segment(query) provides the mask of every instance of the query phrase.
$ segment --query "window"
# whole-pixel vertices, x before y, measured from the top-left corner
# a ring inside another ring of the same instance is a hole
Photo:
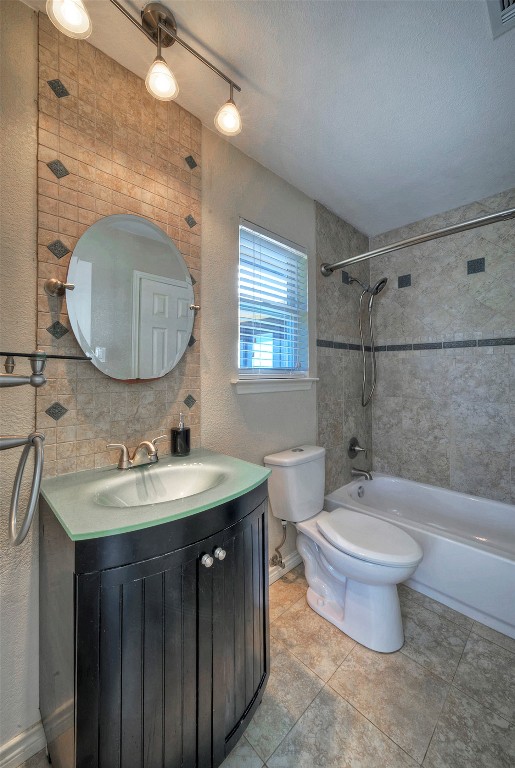
[[[239,377],[306,377],[309,369],[308,352],[307,275],[307,253],[296,245],[245,221],[240,222],[239,288]]]

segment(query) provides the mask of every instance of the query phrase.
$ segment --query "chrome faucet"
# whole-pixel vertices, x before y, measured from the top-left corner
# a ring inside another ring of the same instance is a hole
[[[140,442],[131,458],[128,449],[124,444],[107,444],[107,448],[120,448],[120,457],[118,463],[118,469],[128,469],[143,465],[156,463],[158,460],[158,454],[156,444],[159,440],[167,439],[166,435],[162,435],[150,441],[145,440]]]
[[[367,480],[373,480],[371,472],[366,470],[352,467],[351,469],[351,473],[352,477],[359,478],[357,477]]]

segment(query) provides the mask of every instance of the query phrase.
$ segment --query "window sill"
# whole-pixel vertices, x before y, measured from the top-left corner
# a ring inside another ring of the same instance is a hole
[[[231,380],[231,384],[235,387],[237,394],[253,394],[302,390],[308,390],[312,388],[313,383],[318,381],[318,378],[306,377],[300,378],[287,378],[237,379]]]

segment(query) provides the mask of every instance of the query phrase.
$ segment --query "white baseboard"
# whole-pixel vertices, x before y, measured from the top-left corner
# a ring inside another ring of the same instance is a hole
[[[294,551],[285,557],[283,560],[285,567],[276,566],[269,568],[269,584],[273,583],[302,562],[302,558],[298,552]]]
[[[29,728],[0,747],[0,768],[16,768],[41,750],[45,748],[46,742],[41,720]]]

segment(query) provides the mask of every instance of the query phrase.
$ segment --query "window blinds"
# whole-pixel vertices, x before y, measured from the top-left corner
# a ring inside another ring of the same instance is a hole
[[[247,222],[240,222],[239,286],[239,363],[240,375],[279,376],[308,375],[308,345],[307,254],[296,246]]]

